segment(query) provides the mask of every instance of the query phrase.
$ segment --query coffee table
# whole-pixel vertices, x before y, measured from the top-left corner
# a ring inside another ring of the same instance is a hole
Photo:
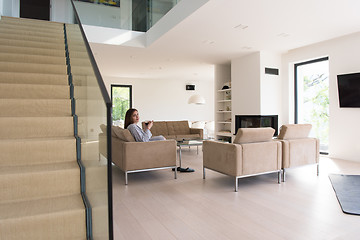
[[[203,145],[203,140],[184,140],[180,141],[177,141],[177,145],[179,148],[179,166],[178,171],[182,171],[181,162],[181,151],[182,147],[186,147],[197,146],[197,155],[198,153],[198,147],[202,145]],[[193,172],[194,170],[193,171],[189,171],[189,172]],[[186,172],[185,169],[184,172]]]

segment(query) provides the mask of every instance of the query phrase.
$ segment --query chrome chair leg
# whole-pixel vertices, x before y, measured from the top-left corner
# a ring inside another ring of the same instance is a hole
[[[128,185],[128,174],[125,170],[125,185]]]
[[[174,178],[177,179],[177,167],[175,166],[174,174]]]
[[[282,181],[285,182],[286,180],[286,176],[285,169],[282,169]]]
[[[235,192],[238,192],[238,177],[235,177]]]
[[[205,167],[203,167],[203,179],[205,179]]]
[[[281,182],[281,175],[282,171],[280,169],[278,172],[278,184],[282,183]]]
[[[319,163],[317,163],[317,176],[319,176]]]

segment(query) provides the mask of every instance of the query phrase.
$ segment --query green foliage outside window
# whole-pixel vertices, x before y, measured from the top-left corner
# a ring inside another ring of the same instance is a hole
[[[128,87],[112,87],[112,99],[113,109],[112,116],[114,125],[118,125],[121,127],[125,126],[124,125],[125,115],[126,111],[130,108],[130,88]]]
[[[315,136],[320,139],[321,145],[328,145],[329,119],[329,98],[328,94],[329,90],[328,77],[325,73],[308,76],[304,76],[303,82],[304,90],[303,94],[304,94],[303,102],[304,106],[304,122],[310,123],[314,126],[312,130]]]

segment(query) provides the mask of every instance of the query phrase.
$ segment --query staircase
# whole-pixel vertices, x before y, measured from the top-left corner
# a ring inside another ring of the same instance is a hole
[[[2,17],[0,21],[0,239],[8,240],[15,239],[87,239],[86,214],[80,186],[80,170],[76,156],[76,140],[74,136],[74,123],[72,111],[65,53],[64,34],[64,25],[60,23],[48,22],[36,20]],[[88,60],[83,60],[87,55],[82,46],[77,47],[75,37],[71,48],[74,64],[79,66],[74,68],[78,75],[86,74],[92,69],[88,67]],[[76,81],[80,82],[85,80],[80,77]]]

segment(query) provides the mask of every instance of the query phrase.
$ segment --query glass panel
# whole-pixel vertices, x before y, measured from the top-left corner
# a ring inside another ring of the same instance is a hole
[[[177,4],[181,0],[73,0],[80,18],[81,24],[106,27],[145,32],[148,30],[160,19]]]
[[[179,0],[150,0],[149,3],[149,28],[150,28],[154,25],[168,12],[176,5]]]
[[[107,113],[107,109],[91,65],[78,25],[67,25],[67,32],[70,60],[72,77],[74,88],[75,108],[75,112],[78,117],[78,135],[81,139],[81,160],[85,169],[85,183],[86,190],[85,192],[91,206],[92,220],[92,234],[94,239],[108,239],[108,205],[107,170],[107,137],[106,133]]]
[[[328,152],[329,115],[329,85],[328,60],[323,61],[319,61],[297,66],[297,97],[298,107],[297,105],[298,113],[298,123],[309,123],[313,125],[310,135],[320,139],[320,152]]]
[[[119,126],[124,129],[125,115],[127,110],[132,107],[131,94],[132,88],[131,86],[119,85],[113,85],[111,86],[112,92],[112,111],[113,109],[112,115],[113,125],[118,126]]]

